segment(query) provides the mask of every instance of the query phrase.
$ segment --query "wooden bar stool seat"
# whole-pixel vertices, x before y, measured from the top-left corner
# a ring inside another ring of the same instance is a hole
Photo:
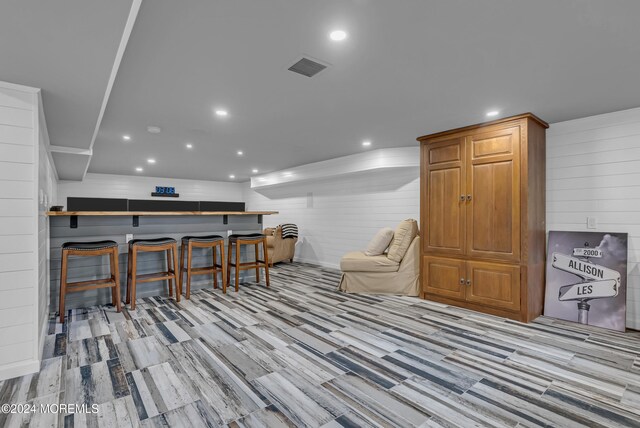
[[[226,293],[226,274],[224,264],[225,260],[224,249],[224,237],[217,235],[211,235],[207,236],[186,236],[182,238],[181,243],[180,270],[180,281],[182,282],[185,271],[187,275],[186,290],[186,298],[190,299],[190,288],[192,275],[213,274],[214,289],[218,289],[218,273],[222,274],[222,283],[223,293]],[[193,248],[212,248],[212,265],[203,267],[193,267],[192,262]],[[185,254],[187,257],[187,267],[184,266],[184,260]],[[217,255],[219,249],[220,262],[219,264]]]
[[[137,283],[149,282],[163,280],[168,280],[169,295],[173,295],[173,282],[176,281],[176,301],[180,302],[181,288],[180,279],[177,273],[178,260],[177,251],[177,243],[175,239],[169,238],[157,238],[155,239],[134,239],[129,242],[128,261],[127,287],[126,294],[126,303],[130,304],[131,310],[134,310],[136,305],[136,289]],[[138,252],[166,252],[167,267],[167,271],[156,272],[138,275],[137,270]]]
[[[270,284],[269,275],[269,266],[266,235],[259,233],[241,235],[239,234],[230,235],[228,240],[227,261],[227,285],[230,285],[231,271],[232,266],[235,270],[235,291],[239,291],[239,272],[243,270],[248,270],[255,269],[256,277],[256,282],[260,283],[260,268],[264,268],[266,284],[268,288]],[[243,245],[253,245],[255,250],[255,260],[246,262],[240,262],[241,249]],[[262,246],[263,257],[262,261],[259,257],[259,247]],[[232,253],[235,246],[235,256],[232,262]]]
[[[59,309],[60,322],[64,324],[65,312],[65,298],[67,293],[103,288],[112,288],[112,303],[116,308],[117,312],[121,311],[119,274],[118,265],[118,244],[114,241],[106,241],[80,242],[67,242],[62,245]],[[110,276],[103,279],[90,280],[74,282],[68,282],[68,264],[69,256],[90,257],[104,256],[108,255],[110,259]]]

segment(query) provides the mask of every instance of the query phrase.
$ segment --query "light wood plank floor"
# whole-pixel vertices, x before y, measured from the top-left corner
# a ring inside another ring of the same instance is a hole
[[[0,415],[0,426],[120,427],[281,426],[339,427],[388,426],[589,426],[593,427],[640,426],[640,333],[623,334],[542,317],[528,325],[412,298],[350,295],[335,292],[339,273],[305,264],[281,264],[272,269],[272,286],[244,284],[239,293],[222,294],[220,290],[199,290],[180,303],[165,297],[141,299],[136,310],[117,314],[110,306],[70,312],[66,326],[52,319],[40,373],[4,381],[0,385],[0,403],[63,403],[97,405],[97,413]]]

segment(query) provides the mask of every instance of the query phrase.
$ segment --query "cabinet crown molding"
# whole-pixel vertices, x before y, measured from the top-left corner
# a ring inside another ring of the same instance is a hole
[[[439,137],[472,131],[476,129],[494,125],[499,125],[504,123],[526,119],[530,119],[536,122],[545,129],[549,128],[549,124],[532,113],[525,113],[508,117],[486,122],[466,126],[449,130],[426,135],[417,138],[418,141],[422,142],[429,139],[439,138]]]

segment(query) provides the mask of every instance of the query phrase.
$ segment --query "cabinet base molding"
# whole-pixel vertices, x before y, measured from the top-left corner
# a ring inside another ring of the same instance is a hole
[[[533,315],[530,319],[526,314],[519,311],[511,311],[485,306],[487,305],[475,304],[470,302],[459,300],[446,298],[438,295],[424,293],[421,297],[426,300],[449,305],[474,311],[506,318],[513,320],[527,323],[530,322],[538,316],[538,314]]]

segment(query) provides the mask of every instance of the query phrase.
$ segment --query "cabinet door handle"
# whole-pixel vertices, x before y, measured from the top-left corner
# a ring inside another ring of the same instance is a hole
[[[467,278],[466,283],[469,287],[471,285],[471,281],[472,280],[468,279]]]
[[[463,285],[465,281],[465,279],[464,278],[460,278],[460,284]]]
[[[460,195],[460,201],[463,202],[465,201],[465,195]]]
[[[472,199],[472,195],[470,194],[469,193],[466,197],[467,201],[471,201]]]

